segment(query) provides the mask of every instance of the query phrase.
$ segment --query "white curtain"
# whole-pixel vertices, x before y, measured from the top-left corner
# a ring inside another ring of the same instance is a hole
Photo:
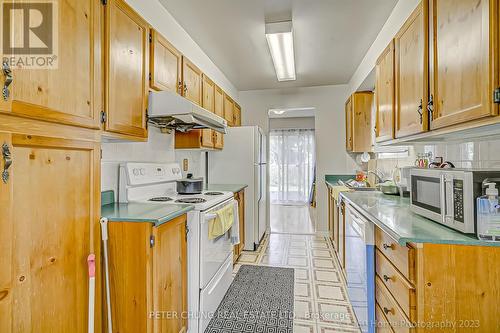
[[[315,139],[314,130],[310,129],[281,129],[277,130],[271,130],[270,135],[270,189],[271,203],[280,204],[305,204],[308,202],[312,184],[314,179],[315,157]]]

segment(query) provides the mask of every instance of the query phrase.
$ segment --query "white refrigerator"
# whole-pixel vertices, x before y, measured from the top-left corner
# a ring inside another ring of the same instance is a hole
[[[267,153],[266,137],[261,128],[254,126],[243,126],[241,127],[228,127],[227,133],[224,137],[224,147],[222,151],[213,151],[209,152],[208,161],[208,182],[211,184],[246,184],[249,186],[245,190],[245,232],[244,249],[252,251],[257,248],[267,228],[267,167],[266,163]]]

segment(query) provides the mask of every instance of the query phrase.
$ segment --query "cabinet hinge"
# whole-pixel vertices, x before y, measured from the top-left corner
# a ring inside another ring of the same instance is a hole
[[[107,119],[107,116],[105,112],[103,111],[102,110],[100,115],[101,119],[101,123],[103,124],[106,123]]]
[[[101,1],[103,5],[107,5],[108,4],[108,0],[101,0]]]
[[[153,80],[152,79],[152,76],[150,72],[149,74],[149,81]]]
[[[154,235],[151,235],[150,238],[150,246],[151,248],[154,247],[155,243],[155,239]]]
[[[152,33],[150,31],[149,36],[149,42],[151,43],[153,39],[152,37]]]
[[[500,104],[500,88],[498,88],[494,90],[493,99],[494,99],[494,103],[499,104]]]
[[[186,221],[185,228],[185,239],[187,242],[188,236],[189,231],[190,231],[188,226]]]

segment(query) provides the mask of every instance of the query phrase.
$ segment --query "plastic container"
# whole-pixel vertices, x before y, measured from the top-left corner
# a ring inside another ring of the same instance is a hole
[[[486,195],[477,198],[477,234],[479,239],[489,241],[500,241],[500,214],[499,193],[495,183],[487,183]]]

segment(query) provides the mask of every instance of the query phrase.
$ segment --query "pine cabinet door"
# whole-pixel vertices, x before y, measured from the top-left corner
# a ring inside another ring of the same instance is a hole
[[[497,114],[498,106],[492,103],[494,84],[492,67],[494,62],[490,61],[494,56],[492,51],[493,41],[490,28],[494,21],[494,13],[490,11],[490,3],[494,0],[432,0],[430,5],[431,23],[433,34],[432,46],[431,87],[434,108],[431,129],[435,129]]]
[[[106,131],[143,138],[147,137],[146,120],[147,96],[149,77],[148,67],[149,63],[149,28],[147,23],[122,0],[110,0],[106,6],[106,60],[107,64],[106,81],[107,109]]]
[[[205,75],[203,73],[202,80],[202,89],[203,97],[202,106],[209,111],[214,112],[215,110],[215,83],[211,80]],[[202,146],[210,148],[214,147],[214,131],[210,129],[202,129]]]
[[[100,281],[100,238],[99,234],[100,200],[100,144],[93,142],[2,132],[0,136],[0,145],[5,144],[11,154],[12,164],[9,169],[9,177],[6,182],[0,181],[0,203],[3,211],[0,217],[0,262],[2,266],[0,273],[0,331],[8,333],[21,332],[88,332],[88,277],[87,258],[90,253],[96,254],[96,275],[95,330],[100,333],[101,318]],[[4,159],[0,158],[0,169],[4,170]],[[44,128],[44,123],[38,128]]]
[[[177,314],[177,318],[163,318],[154,320],[154,333],[175,333],[187,332],[187,318],[186,320],[187,308],[187,234],[186,230],[187,220],[186,214],[175,219],[159,226],[154,229],[155,244],[153,248],[153,309],[162,313],[172,313]]]
[[[161,91],[165,90],[180,93],[180,88],[182,76],[182,54],[160,34],[155,30],[151,28],[150,66],[151,77],[150,84],[151,88]]]
[[[153,320],[149,318],[149,313],[155,310],[152,306],[152,250],[151,246],[152,228],[152,223],[122,222],[110,222],[108,226],[109,230],[108,250],[109,254],[110,286],[112,304],[113,332],[152,332]]]
[[[222,89],[216,85],[215,87],[214,98],[214,110],[215,114],[225,119],[224,114],[224,93]],[[224,136],[223,134],[218,132],[214,132],[214,148],[219,149],[223,149],[224,141]]]
[[[395,134],[396,138],[402,137],[423,132],[428,130],[428,115],[426,111],[428,91],[428,56],[427,7],[427,1],[423,1],[417,7],[396,36],[395,42],[396,76],[395,80],[396,102]]]
[[[203,97],[202,96],[202,73],[200,69],[193,64],[190,60],[183,56],[182,59],[182,66],[183,88],[183,96],[195,103],[201,106]]]
[[[348,151],[352,151],[353,149],[353,139],[352,128],[353,124],[352,121],[353,117],[352,102],[352,98],[350,97],[347,101],[345,105],[346,130],[346,150]]]
[[[356,92],[351,99],[351,107],[352,127],[351,131],[352,141],[352,151],[358,153],[371,152],[373,143],[372,118],[373,92]]]
[[[394,41],[392,41],[379,58],[376,67],[376,121],[375,134],[377,142],[381,142],[395,138],[394,137],[394,106],[395,102],[394,97]]]
[[[234,103],[233,116],[234,120],[233,121],[233,125],[236,126],[241,126],[241,108],[238,104]]]
[[[224,117],[226,120],[229,126],[234,126],[234,102],[230,96],[226,94],[224,94]]]
[[[49,12],[53,15],[51,27],[56,32],[44,42],[40,40],[37,44],[52,45],[52,50],[46,49],[51,54],[42,54],[34,49],[29,49],[32,41],[16,40],[16,38],[22,38],[21,25],[17,19],[12,20],[11,30],[18,33],[7,34],[12,37],[11,44],[23,45],[29,51],[14,51],[14,62],[7,62],[2,65],[10,67],[12,82],[8,87],[9,97],[0,97],[0,112],[10,112],[31,118],[98,129],[100,125],[100,112],[102,108],[102,62],[101,51],[102,5],[99,0],[67,0],[55,2]],[[24,17],[13,13],[21,14],[28,20],[31,14],[28,6],[5,11],[5,17]],[[32,66],[26,62],[26,58],[36,59],[37,64],[44,67]],[[7,77],[0,72],[0,86],[4,87]],[[16,66],[22,58],[26,66]],[[6,59],[12,56],[4,53]],[[50,22],[46,16],[46,22]]]

